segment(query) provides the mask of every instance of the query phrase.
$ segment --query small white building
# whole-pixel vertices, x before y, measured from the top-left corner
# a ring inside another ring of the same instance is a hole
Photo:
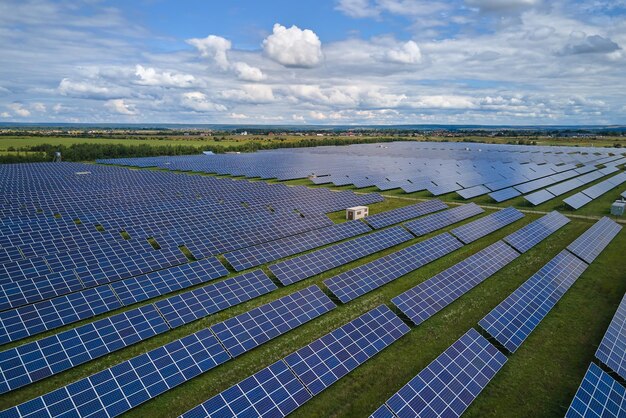
[[[626,201],[621,200],[617,200],[619,201],[614,202],[611,207],[611,214],[615,216],[623,216],[626,210]]]
[[[365,218],[368,214],[368,207],[366,206],[358,206],[354,207],[348,208],[346,210],[346,219],[349,220],[353,220]]]

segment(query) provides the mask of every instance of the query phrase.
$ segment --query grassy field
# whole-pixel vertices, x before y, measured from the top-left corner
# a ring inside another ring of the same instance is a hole
[[[550,417],[563,416],[566,409],[626,288],[626,260],[622,255],[626,240],[626,233],[622,232],[580,278],[518,351],[509,357],[509,361],[466,413],[471,417],[532,416]],[[593,221],[576,219],[418,327],[412,327],[412,331],[293,413],[294,417],[367,416],[458,338],[529,277],[591,225]],[[381,304],[391,306],[390,299],[471,255],[540,216],[528,213],[524,219],[460,249],[385,286],[336,309],[184,384],[131,411],[127,417],[174,417],[337,327]],[[15,405],[201,329],[311,285],[342,272],[440,233],[441,230],[319,275],[210,316],[0,397],[0,410]],[[384,202],[370,206],[372,214],[413,203],[413,200],[389,197]],[[343,212],[329,214],[336,223],[343,220]],[[41,335],[20,342],[38,339]]]

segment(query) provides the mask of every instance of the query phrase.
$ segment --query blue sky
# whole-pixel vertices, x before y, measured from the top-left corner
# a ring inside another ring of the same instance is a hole
[[[150,122],[159,123],[380,124],[458,123],[499,124],[626,124],[626,1],[464,0],[442,1],[403,0],[233,1],[224,2],[193,0],[83,1],[2,0],[0,10],[0,121],[31,122]]]

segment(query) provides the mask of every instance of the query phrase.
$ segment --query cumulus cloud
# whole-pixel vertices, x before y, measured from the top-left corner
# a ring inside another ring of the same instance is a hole
[[[416,108],[439,109],[470,109],[478,107],[470,97],[454,95],[429,95],[427,96],[419,96],[413,99],[411,106]]]
[[[208,112],[217,111],[221,112],[226,110],[225,106],[211,102],[205,94],[201,92],[196,91],[194,92],[189,92],[182,94],[181,98],[180,103],[184,108],[198,112]]]
[[[398,48],[392,49],[386,52],[385,56],[386,60],[391,62],[403,64],[414,64],[418,63],[422,60],[422,56],[421,51],[419,47],[415,42],[411,40],[403,44]]]
[[[266,77],[260,69],[256,67],[251,66],[244,62],[235,62],[232,66],[236,73],[238,78],[245,81],[263,81]]]
[[[125,115],[138,115],[134,105],[125,103],[125,99],[113,99],[109,100],[104,104],[105,108],[114,113]]]
[[[231,49],[231,42],[228,40],[222,37],[214,35],[210,35],[205,38],[193,38],[186,41],[189,44],[197,48],[201,55],[201,56],[211,58],[218,66],[224,70],[228,69],[229,63],[227,55],[227,51]]]
[[[35,111],[38,112],[43,113],[47,111],[47,109],[44,103],[38,102],[31,104],[31,108]]]
[[[270,86],[261,84],[252,84],[248,85],[244,85],[241,89],[226,90],[222,92],[222,97],[228,101],[248,103],[268,103],[274,101],[275,99],[272,88]]]
[[[88,81],[74,81],[64,77],[59,84],[58,89],[59,93],[65,96],[84,98],[104,99],[111,98],[120,97],[121,93],[119,89],[106,86],[98,85]]]
[[[136,65],[135,75],[138,79],[137,84],[149,86],[174,87],[183,88],[194,86],[196,79],[192,74],[176,74],[169,72],[159,72],[155,69],[150,67],[144,67],[141,65]]]
[[[574,43],[575,42],[570,43],[563,48],[562,53],[564,55],[591,54],[592,53],[610,53],[621,49],[619,45],[610,39],[597,35],[593,35],[589,36],[586,36],[582,41]]]
[[[18,102],[10,103],[7,107],[11,110],[14,115],[21,117],[27,117],[31,115],[31,112],[27,109],[25,108],[23,104]]]
[[[273,28],[273,33],[266,38],[263,42],[263,48],[266,55],[273,60],[287,67],[297,67],[308,68],[316,66],[322,61],[322,55],[321,42],[318,36],[312,31],[308,29],[303,30],[294,25],[288,28],[277,23]]]

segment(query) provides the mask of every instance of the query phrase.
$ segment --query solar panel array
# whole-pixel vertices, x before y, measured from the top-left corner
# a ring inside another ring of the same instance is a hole
[[[148,305],[106,318],[1,352],[0,353],[0,393],[4,393],[69,369],[83,363],[169,330],[169,326],[153,305]]]
[[[591,363],[581,383],[569,408],[566,413],[566,418],[586,418],[591,417],[596,418],[621,417],[626,416],[626,389],[608,374],[595,364]]]
[[[379,229],[411,219],[448,208],[446,204],[436,199],[434,200],[426,201],[411,205],[391,210],[368,216],[365,221],[375,229]]]
[[[493,192],[489,193],[490,197],[497,202],[502,202],[513,198],[521,195],[521,193],[516,189],[512,187],[508,187],[510,188],[503,189]]]
[[[217,324],[210,328],[233,358],[264,343],[333,309],[337,306],[315,285],[297,292],[293,293]]]
[[[520,219],[524,217],[523,213],[514,208],[510,207],[497,212],[496,212],[451,230],[451,233],[461,240],[464,244],[468,244]]]
[[[344,223],[338,224],[323,228],[265,243],[254,246],[241,249],[224,255],[225,258],[236,271],[240,271],[267,263],[325,245],[333,243],[372,231],[365,223],[358,221],[349,221]]]
[[[309,253],[268,266],[270,270],[282,284],[288,285],[350,262],[410,240],[415,237],[400,226],[379,231],[357,238],[337,244]]]
[[[122,414],[154,397],[199,375],[230,359],[229,355],[209,330],[205,329],[172,342],[63,387],[1,412],[3,417],[25,418],[71,416],[101,416],[114,417]]]
[[[524,253],[539,243],[565,225],[571,221],[568,218],[556,211],[553,211],[548,214],[538,219],[507,236],[503,240],[520,252]]]
[[[587,264],[564,249],[488,314],[479,322],[480,326],[510,352],[515,352],[528,336],[583,272],[587,269]]]
[[[442,309],[517,258],[519,254],[509,246],[501,241],[497,242],[460,262],[392,299],[392,303],[398,307],[400,311],[416,325],[418,325]]]
[[[325,285],[341,302],[346,303],[429,263],[463,246],[458,240],[448,233],[444,233],[357,267],[328,279],[324,280]]]
[[[460,417],[463,413],[506,362],[507,358],[475,330],[471,329],[454,343],[388,400],[372,417],[382,417],[393,416],[401,418],[418,417]],[[386,414],[383,407],[394,414]]]
[[[620,185],[626,182],[626,173],[623,172],[607,179],[592,186],[563,200],[566,204],[575,209],[578,209],[595,199],[605,194]]]
[[[471,203],[456,207],[418,219],[408,222],[404,226],[417,236],[421,236],[469,218],[476,215],[484,212],[484,210],[474,203]]]
[[[239,417],[243,416],[282,417],[287,415],[316,395],[407,333],[409,329],[388,307],[381,305],[331,332],[215,396],[182,415],[183,418],[202,417]]]
[[[622,300],[596,352],[595,356],[603,363],[622,377],[626,379],[626,295]]]
[[[568,250],[588,263],[592,263],[595,259],[622,229],[622,227],[614,221],[607,217],[603,217],[590,228],[567,247]]]

